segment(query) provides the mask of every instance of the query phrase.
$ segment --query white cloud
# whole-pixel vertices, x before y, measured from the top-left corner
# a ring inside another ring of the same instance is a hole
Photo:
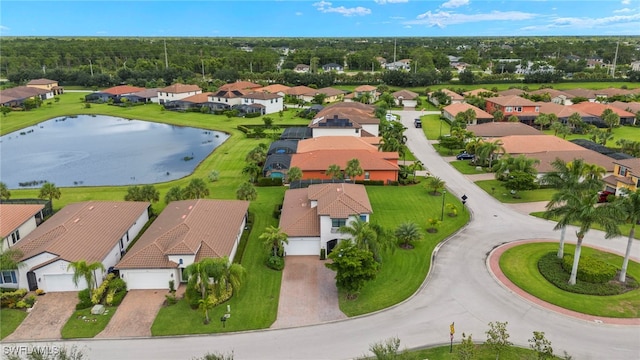
[[[1,25],[0,26],[0,31],[8,31],[9,29],[8,27]]]
[[[469,0],[449,0],[441,5],[442,8],[455,8],[467,5],[469,4]]]
[[[620,2],[624,5],[629,5],[631,2],[631,0],[623,0]]]
[[[619,15],[601,18],[577,18],[565,17],[553,19],[551,23],[524,27],[519,30],[531,31],[551,30],[561,28],[574,29],[598,29],[606,31],[610,30],[614,27],[621,29],[627,33],[629,33],[629,29],[637,29],[630,32],[632,33],[637,32],[638,24],[640,24],[640,13],[630,15]]]
[[[402,16],[393,16],[391,17],[390,18],[390,19],[395,20],[403,20],[406,18]]]
[[[297,16],[301,16],[304,14],[301,12],[296,12],[295,15]]]
[[[633,9],[628,8],[624,8],[622,9],[614,10],[613,13],[630,13],[636,11]]]
[[[331,2],[324,1],[320,1],[313,4],[314,8],[315,6],[318,11],[325,13],[336,13],[341,14],[345,16],[362,16],[372,14],[370,9],[359,6],[358,7],[346,8],[343,6],[337,7],[333,7]]]
[[[375,3],[382,5],[389,3],[406,3],[410,0],[374,0]]]
[[[459,24],[488,21],[519,21],[531,19],[537,16],[536,14],[516,11],[509,11],[505,12],[499,11],[493,11],[488,13],[472,14],[462,14],[453,12],[441,11],[434,12],[428,11],[428,12],[418,15],[416,20],[412,20],[404,22],[405,24],[416,25],[422,25],[442,27]]]

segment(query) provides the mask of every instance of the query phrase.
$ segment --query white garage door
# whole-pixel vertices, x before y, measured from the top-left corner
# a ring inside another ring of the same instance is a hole
[[[169,289],[169,280],[172,279],[170,275],[172,271],[161,269],[157,270],[121,270],[121,275],[124,274],[124,279],[127,284],[127,288],[130,290],[135,289]],[[176,288],[178,283],[176,282]]]
[[[79,291],[86,288],[86,282],[82,278],[78,283],[78,287],[75,286],[72,279],[74,275],[68,274],[43,274],[44,281],[44,285],[39,284],[39,288],[41,288],[47,292]]]
[[[287,256],[298,255],[320,255],[320,239],[289,239],[289,243],[285,245],[285,251]]]

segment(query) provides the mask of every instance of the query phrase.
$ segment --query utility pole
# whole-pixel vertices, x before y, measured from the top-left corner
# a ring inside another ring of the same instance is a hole
[[[616,77],[615,76],[615,71],[617,60],[618,53],[619,47],[619,42],[617,42],[615,55],[614,60],[612,65],[611,74],[612,78]]]
[[[394,51],[393,60],[395,64],[396,61],[396,48],[397,46],[396,39],[394,39]]]
[[[165,63],[165,68],[168,69],[168,59],[166,43],[166,38],[164,41],[164,47]]]
[[[202,75],[203,80],[205,79],[205,75],[204,66],[203,59],[201,58]]]
[[[42,68],[43,74],[46,74],[46,65],[42,65]]]
[[[94,74],[93,72],[92,63],[91,59],[89,59],[90,69],[91,74],[92,78]]]

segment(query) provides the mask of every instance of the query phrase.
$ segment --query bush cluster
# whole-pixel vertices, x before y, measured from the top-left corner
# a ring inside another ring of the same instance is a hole
[[[91,300],[89,289],[88,288],[78,292],[79,303],[76,306],[76,310],[80,310],[89,308],[93,306],[93,304]]]
[[[577,279],[583,281],[591,283],[605,283],[611,280],[615,277],[617,270],[614,266],[589,256],[582,256],[579,260],[577,275]],[[570,253],[563,256],[562,266],[565,271],[570,273],[573,265],[574,257]]]
[[[266,265],[270,268],[274,270],[281,271],[284,267],[285,263],[283,258],[279,256],[270,256],[267,261]]]
[[[15,308],[18,302],[26,295],[27,291],[26,289],[18,289],[14,291],[4,291],[0,293],[0,307],[5,308]]]
[[[383,186],[385,185],[385,181],[383,180],[366,180],[368,181],[362,180],[356,180],[355,183],[358,184],[366,185],[371,186]]]
[[[258,179],[257,186],[261,187],[274,186],[282,186],[282,178],[276,178],[262,177]]]
[[[107,275],[105,279],[102,283],[98,288],[94,290],[92,295],[91,300],[94,305],[97,304],[101,303],[105,295],[105,293],[108,287],[110,282],[114,279],[115,275],[112,273]]]

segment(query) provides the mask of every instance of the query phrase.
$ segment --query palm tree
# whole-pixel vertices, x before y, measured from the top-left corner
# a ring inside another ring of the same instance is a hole
[[[580,130],[584,127],[585,124],[580,114],[576,112],[570,115],[567,120],[570,125],[575,129]]]
[[[493,115],[495,123],[496,122],[500,122],[504,120],[504,114],[502,111],[498,110],[497,110],[495,111],[494,111],[492,115]]]
[[[288,182],[293,182],[302,179],[303,175],[303,174],[300,168],[296,166],[290,168],[287,172],[287,176]]]
[[[78,286],[81,278],[85,279],[87,286],[89,290],[89,297],[91,298],[93,288],[97,286],[95,272],[97,270],[105,271],[104,265],[100,262],[95,262],[88,265],[85,260],[81,260],[74,262],[70,262],[66,270],[73,269],[74,273],[72,279],[72,280],[76,287]]]
[[[356,177],[361,175],[365,172],[364,171],[360,165],[360,161],[356,158],[354,158],[348,161],[345,169],[345,173],[349,178],[353,180],[354,184],[356,180]]]
[[[239,264],[230,262],[227,256],[226,257],[210,259],[213,265],[211,276],[210,276],[213,280],[213,288],[214,294],[218,297],[227,292],[233,293],[239,290],[246,275],[246,270]]]
[[[558,121],[551,123],[550,128],[550,129],[554,131],[554,136],[557,136],[558,134],[566,125]]]
[[[0,182],[0,199],[7,200],[9,200],[11,195],[11,194],[7,186],[4,182]]]
[[[343,178],[343,175],[339,165],[335,164],[331,164],[326,171],[325,174],[333,179],[338,180]]]
[[[440,190],[444,189],[446,182],[440,178],[436,176],[434,176],[427,179],[427,187],[432,190],[431,194],[435,196],[440,194]]]
[[[498,139],[492,142],[490,141],[486,141],[481,143],[476,150],[476,154],[480,159],[484,161],[488,161],[488,167],[490,168],[492,167],[492,163],[498,153],[503,153],[504,155],[505,151],[502,141]]]
[[[628,241],[622,267],[619,277],[619,282],[626,282],[626,275],[629,259],[631,252],[631,248],[635,238],[635,231],[636,225],[640,220],[640,188],[635,191],[631,191],[626,188],[621,189],[622,196],[618,197],[616,201],[618,204],[622,213],[621,221],[631,224],[631,228],[629,234]]]
[[[288,244],[288,235],[282,231],[279,227],[275,227],[271,225],[272,226],[267,227],[263,233],[258,237],[263,243],[265,247],[268,251],[273,253],[272,256],[283,256],[284,252],[284,244]]]
[[[540,126],[540,131],[542,131],[544,127],[550,124],[552,122],[551,121],[547,114],[541,113],[535,118],[534,123]]]
[[[205,258],[200,261],[193,263],[187,266],[184,270],[184,275],[188,280],[188,285],[195,288],[199,288],[201,293],[201,299],[207,299],[207,290],[209,283],[209,279],[214,272],[214,268],[218,265],[213,260],[213,258]]]
[[[184,190],[184,198],[189,199],[199,199],[209,195],[209,190],[206,185],[205,181],[199,178],[193,178]]]
[[[358,248],[371,251],[371,247],[375,247],[375,243],[377,239],[377,234],[375,230],[371,227],[369,223],[359,218],[348,222],[348,224],[340,227],[338,231],[343,234],[347,234],[351,236],[351,239]]]
[[[180,186],[172,186],[165,195],[164,199],[166,204],[168,204],[173,201],[177,201],[185,199],[184,198],[184,193],[183,189],[180,188]]]
[[[210,322],[209,314],[209,310],[212,310],[215,306],[216,305],[215,300],[211,297],[210,296],[205,298],[198,300],[198,306],[201,311],[203,311],[204,317],[205,315],[204,324],[209,324]]]
[[[245,159],[248,162],[257,164],[259,166],[263,164],[266,159],[267,155],[268,148],[266,144],[262,143],[259,144],[259,145],[250,151],[247,155]]]
[[[543,175],[540,180],[541,184],[549,185],[560,192],[569,191],[576,191],[588,193],[595,193],[602,188],[600,180],[597,176],[587,176],[587,172],[595,170],[590,165],[586,163],[581,159],[575,159],[571,162],[567,163],[558,158],[551,163],[554,170]],[[564,244],[566,227],[561,227],[561,236],[557,256],[561,259],[564,255]]]
[[[237,189],[236,193],[236,197],[238,200],[242,200],[253,201],[257,199],[258,194],[255,188],[252,183],[248,182],[245,182]]]
[[[580,257],[582,242],[587,232],[596,224],[601,225],[605,231],[605,238],[610,238],[620,235],[620,230],[617,223],[621,217],[620,211],[617,207],[607,204],[597,207],[598,195],[583,191],[577,191],[574,189],[563,189],[555,194],[547,206],[545,213],[545,217],[559,218],[558,222],[554,229],[555,231],[573,223],[578,223],[577,240],[572,269],[569,281],[569,285],[575,285]]]
[[[411,172],[412,170],[413,176],[413,181],[415,184],[416,172],[419,171],[424,170],[424,164],[419,160],[415,160],[410,167]]]
[[[406,249],[412,248],[412,243],[421,239],[422,236],[416,223],[410,222],[400,224],[397,229],[396,227],[395,234],[396,238],[402,243],[402,247]]]
[[[249,162],[242,170],[242,174],[249,175],[250,179],[249,181],[253,183],[253,181],[254,183],[262,170],[260,166],[253,162]]]
[[[537,172],[535,165],[540,164],[540,160],[532,158],[527,158],[525,155],[521,154],[515,158],[509,155],[503,157],[493,166],[493,170],[495,174],[496,179],[500,180],[504,180],[507,178],[508,174],[517,171],[519,171],[536,176]]]
[[[59,199],[61,195],[61,194],[60,190],[56,187],[54,183],[52,183],[46,182],[41,188],[38,197],[41,199],[49,199],[50,201],[55,198],[55,199]]]
[[[601,117],[605,123],[608,127],[608,132],[611,133],[613,128],[614,127],[620,124],[620,119],[619,115],[615,113],[612,109],[605,109],[601,115]]]

